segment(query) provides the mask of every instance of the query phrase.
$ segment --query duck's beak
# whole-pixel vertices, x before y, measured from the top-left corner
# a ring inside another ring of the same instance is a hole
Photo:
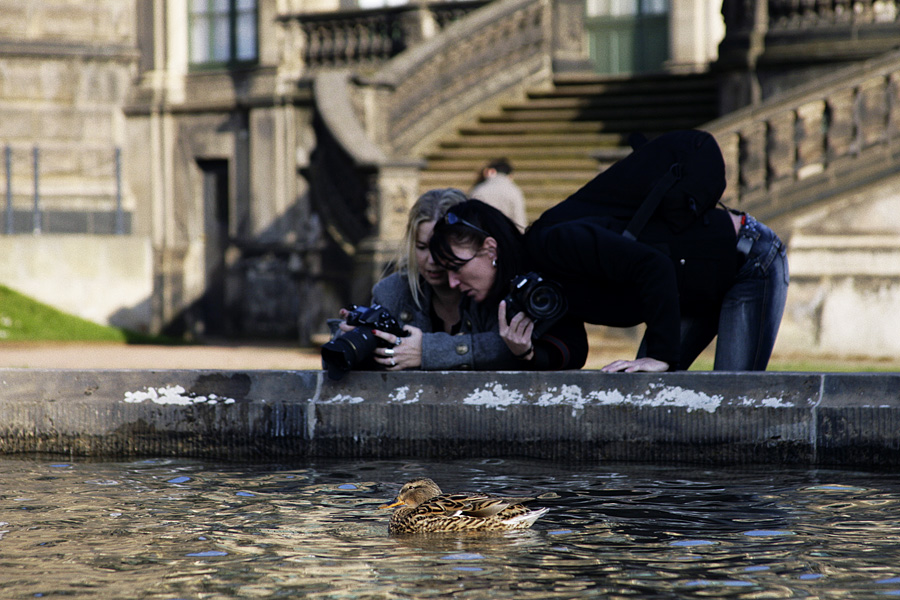
[[[381,509],[387,509],[392,508],[403,505],[406,503],[403,501],[398,499],[398,500],[393,503],[382,505],[378,507]]]

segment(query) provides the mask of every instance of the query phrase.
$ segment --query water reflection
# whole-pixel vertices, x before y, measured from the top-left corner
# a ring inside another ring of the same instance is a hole
[[[152,460],[116,463],[26,459],[0,459],[0,586],[3,598],[67,597],[192,598],[296,597],[321,598],[698,598],[879,597],[900,595],[900,485],[895,475],[832,470],[716,469],[606,465],[587,468],[537,462],[493,460],[438,464],[404,461],[319,462],[307,465],[215,464],[185,460]],[[531,531],[388,537],[388,513],[376,507],[392,499],[403,482],[419,475],[431,476],[447,491],[478,490],[509,496],[538,495],[535,504],[552,508]]]

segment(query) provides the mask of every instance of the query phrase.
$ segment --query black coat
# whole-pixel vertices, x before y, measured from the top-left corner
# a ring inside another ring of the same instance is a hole
[[[610,213],[609,207],[601,202],[593,202],[590,195],[580,191],[544,213],[525,235],[530,257],[544,275],[558,281],[566,291],[571,313],[589,323],[628,328],[645,322],[647,329],[645,339],[647,356],[664,361],[674,368],[679,364],[680,324],[681,316],[718,314],[724,294],[732,285],[739,266],[734,227],[729,214],[721,209],[710,210],[685,229],[676,233],[662,222],[651,220],[635,242],[620,235],[627,223]]]

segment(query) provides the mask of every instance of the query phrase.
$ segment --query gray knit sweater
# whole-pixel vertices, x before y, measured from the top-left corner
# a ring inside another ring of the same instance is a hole
[[[500,336],[496,311],[485,311],[464,297],[461,307],[461,321],[460,333],[453,335],[443,332],[433,332],[428,308],[431,302],[432,290],[426,283],[422,285],[424,296],[422,304],[425,309],[419,309],[414,302],[405,273],[397,272],[379,281],[373,288],[373,301],[385,307],[404,325],[411,325],[423,330],[421,370],[451,370],[458,369],[481,370],[519,370],[523,368],[523,361],[516,360]]]

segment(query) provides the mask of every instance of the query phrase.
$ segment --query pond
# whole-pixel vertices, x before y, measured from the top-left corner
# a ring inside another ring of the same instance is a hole
[[[523,460],[425,461],[319,461],[307,464],[233,464],[171,459],[101,462],[41,457],[0,459],[0,588],[1,598],[141,598],[164,599],[253,598],[710,598],[880,598],[900,595],[900,478],[894,473],[774,468],[713,468],[628,464],[568,465]],[[377,507],[393,498],[403,481],[422,475],[433,477],[446,491],[476,490],[501,495],[537,497],[532,504],[551,508],[530,530],[493,534],[454,534],[394,537],[387,535],[388,512]]]

